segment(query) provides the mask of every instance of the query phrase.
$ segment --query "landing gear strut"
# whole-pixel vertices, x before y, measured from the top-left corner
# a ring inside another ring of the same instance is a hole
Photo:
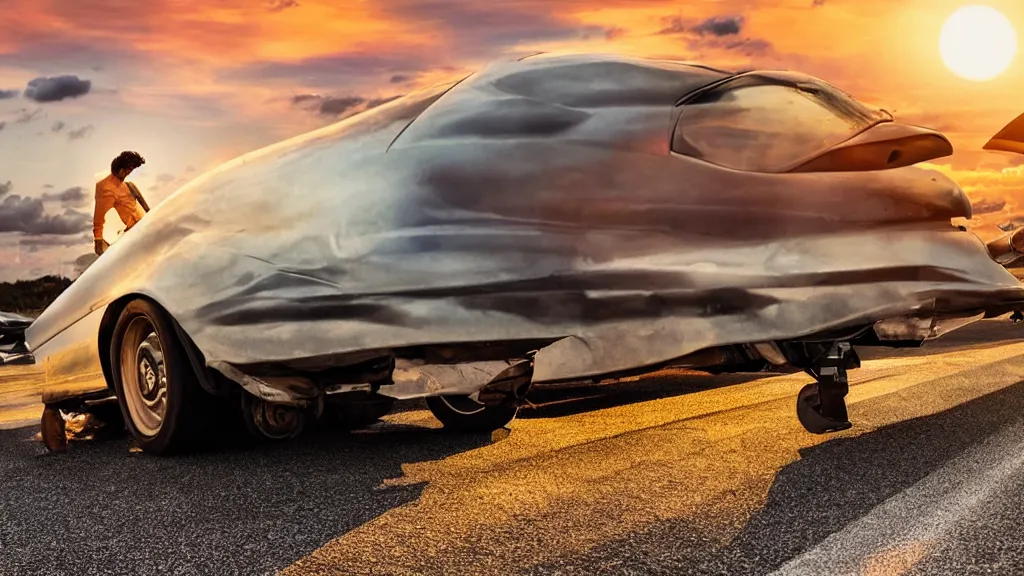
[[[853,427],[849,421],[845,399],[849,390],[847,369],[859,367],[859,359],[849,343],[842,342],[833,344],[822,358],[815,362],[813,367],[806,370],[816,379],[816,383],[807,385],[800,391],[797,401],[797,415],[800,422],[807,431],[814,434],[822,434],[841,431]]]

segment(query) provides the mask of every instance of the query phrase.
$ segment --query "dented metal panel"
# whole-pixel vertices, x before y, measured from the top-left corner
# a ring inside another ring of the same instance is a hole
[[[981,240],[950,225],[950,218],[971,217],[970,201],[959,187],[943,174],[918,168],[766,174],[729,169],[671,151],[671,136],[681,97],[730,74],[693,66],[612,56],[535,57],[495,65],[458,83],[411,95],[336,124],[241,157],[192,181],[158,206],[90,268],[27,331],[30,344],[49,342],[71,323],[125,294],[146,293],[173,314],[212,366],[354,357],[368,350],[401,350],[416,346],[537,339],[556,342],[536,353],[534,378],[538,383],[649,366],[717,345],[784,340],[913,314],[938,300],[941,312],[982,309],[1024,300],[1021,284],[989,256]],[[887,129],[861,139],[874,146],[888,134],[929,133]]]

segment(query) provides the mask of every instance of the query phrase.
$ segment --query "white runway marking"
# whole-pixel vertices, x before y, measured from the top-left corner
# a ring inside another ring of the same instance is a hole
[[[782,566],[772,576],[799,576],[885,574],[898,574],[910,569],[928,550],[976,506],[990,496],[1024,467],[1024,422],[1018,422],[1001,431],[976,448],[957,458],[904,491],[883,502],[867,514],[826,539],[817,546]]]

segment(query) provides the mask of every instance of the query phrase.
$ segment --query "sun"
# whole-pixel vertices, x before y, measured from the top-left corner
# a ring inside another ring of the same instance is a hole
[[[1017,40],[1014,28],[1009,19],[996,9],[987,6],[973,5],[961,8],[952,14],[946,21],[941,31],[939,44],[941,57],[946,66],[956,75],[971,81],[985,81],[994,79],[1005,71],[1014,60],[1017,50]]]

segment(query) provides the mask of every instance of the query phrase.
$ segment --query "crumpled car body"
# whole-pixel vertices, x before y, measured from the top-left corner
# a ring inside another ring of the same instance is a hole
[[[948,140],[933,130],[899,123],[884,111],[872,110],[822,80],[791,72],[731,72],[694,64],[603,55],[536,56],[498,63],[455,83],[432,87],[323,128],[240,157],[196,178],[159,205],[96,262],[29,327],[26,340],[46,372],[46,399],[94,392],[109,386],[111,328],[126,300],[143,297],[165,309],[194,350],[198,369],[213,371],[265,398],[296,399],[331,386],[330,377],[376,357],[394,359],[394,377],[378,391],[398,398],[475,393],[514,359],[530,359],[535,386],[640,371],[739,346],[753,359],[786,362],[778,343],[847,337],[874,344],[918,342],[967,321],[1011,310],[1024,300],[1022,285],[989,255],[982,241],[950,220],[972,216],[965,193],[945,175],[913,165],[952,153]],[[312,389],[287,380],[295,374],[319,374]]]

